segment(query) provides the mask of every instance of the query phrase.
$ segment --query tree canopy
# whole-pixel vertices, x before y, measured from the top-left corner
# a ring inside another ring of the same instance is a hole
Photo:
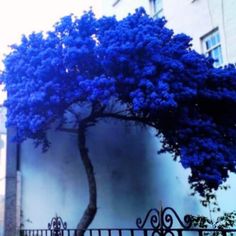
[[[79,19],[73,15],[64,17],[54,26],[53,30],[47,33],[33,33],[28,36],[23,36],[20,44],[12,46],[12,51],[4,60],[5,67],[0,76],[9,95],[4,105],[8,108],[7,119],[7,128],[12,126],[17,128],[16,140],[21,142],[28,138],[34,139],[38,143],[43,144],[45,148],[49,145],[47,138],[47,130],[55,127],[55,121],[59,124],[65,124],[69,113],[74,116],[73,127],[77,128],[86,117],[86,111],[91,111],[94,117],[93,122],[103,118],[115,118],[128,121],[135,121],[155,129],[162,142],[162,151],[172,153],[175,159],[179,160],[184,168],[191,168],[191,174],[188,179],[193,189],[203,195],[207,192],[218,188],[228,177],[230,172],[236,172],[236,69],[232,64],[221,68],[214,68],[212,59],[198,53],[191,48],[191,38],[183,34],[174,34],[173,30],[167,28],[165,19],[153,19],[146,14],[144,9],[140,8],[122,20],[118,20],[114,17],[103,17],[97,20],[92,11],[86,12]]]

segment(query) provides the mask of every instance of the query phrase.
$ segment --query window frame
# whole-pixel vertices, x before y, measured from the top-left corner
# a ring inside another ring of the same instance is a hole
[[[206,34],[200,38],[201,42],[202,52],[205,56],[210,56],[211,52],[218,48],[220,49],[220,57],[214,59],[212,56],[212,58],[215,60],[219,60],[214,62],[215,66],[218,67],[222,66],[224,62],[222,50],[222,43],[219,28],[217,27]],[[219,38],[215,44],[212,43],[212,37],[216,37],[217,33]],[[212,44],[208,49],[207,45],[207,41],[208,41],[210,40]]]

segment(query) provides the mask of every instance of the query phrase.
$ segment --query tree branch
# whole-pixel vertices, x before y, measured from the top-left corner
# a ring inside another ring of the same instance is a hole
[[[124,115],[116,113],[103,112],[103,113],[99,115],[99,117],[104,118],[112,118],[124,121],[129,121],[138,122],[151,127],[156,128],[155,124],[149,121],[145,118],[138,117],[136,116],[132,116]]]

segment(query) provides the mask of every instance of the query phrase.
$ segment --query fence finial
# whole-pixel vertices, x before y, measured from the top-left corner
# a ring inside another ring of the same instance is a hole
[[[48,229],[54,231],[52,232],[57,232],[61,230],[66,230],[67,228],[67,223],[65,222],[63,222],[62,218],[56,215],[56,216],[51,219],[51,223],[48,223]]]

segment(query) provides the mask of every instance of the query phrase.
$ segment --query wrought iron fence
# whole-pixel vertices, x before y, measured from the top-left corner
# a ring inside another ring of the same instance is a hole
[[[76,236],[78,232],[83,232],[85,236],[191,236],[232,236],[232,235],[236,236],[236,229],[210,229],[196,228],[192,227],[192,217],[189,215],[185,215],[183,221],[179,216],[173,208],[168,207],[163,209],[161,208],[160,210],[154,209],[149,210],[144,218],[138,218],[136,221],[136,228],[105,228],[80,230],[76,229],[67,229],[67,223],[63,221],[61,217],[53,217],[51,221],[48,225],[48,229],[24,229],[20,230],[20,236]]]

